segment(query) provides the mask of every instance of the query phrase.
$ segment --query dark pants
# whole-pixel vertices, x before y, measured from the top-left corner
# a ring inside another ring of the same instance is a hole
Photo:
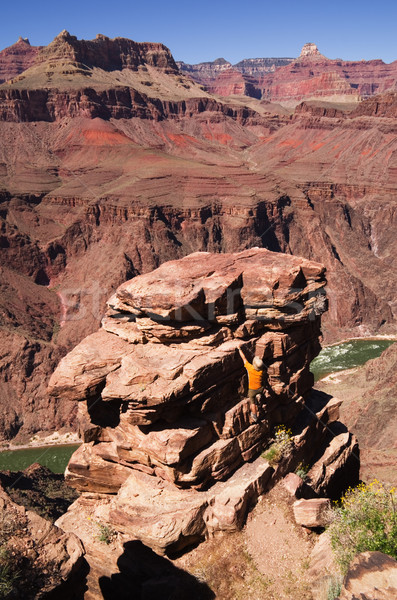
[[[255,390],[253,389],[249,389],[248,392],[248,398],[251,400],[255,400],[256,395],[258,394],[262,394],[264,388],[263,386]]]

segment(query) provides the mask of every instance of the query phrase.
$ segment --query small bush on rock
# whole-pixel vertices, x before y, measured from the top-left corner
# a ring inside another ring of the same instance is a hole
[[[15,560],[7,549],[3,544],[0,548],[0,598],[5,598],[13,589],[15,583],[18,579],[20,574],[15,564]]]
[[[395,488],[388,489],[376,480],[368,484],[361,484],[355,488],[349,488],[341,500],[341,504],[333,509],[333,520],[329,528],[332,546],[339,564],[343,573],[346,573],[353,558],[359,553],[367,551],[379,551],[397,559],[397,497]]]
[[[265,451],[262,455],[263,458],[268,461],[270,465],[274,465],[280,462],[283,457],[289,454],[292,448],[292,432],[283,425],[276,426],[275,436],[272,444],[267,451]]]
[[[97,538],[98,540],[99,541],[108,545],[111,543],[116,536],[116,532],[110,526],[102,524],[103,523],[97,523],[98,528],[99,530]]]
[[[300,462],[295,472],[295,474],[299,476],[302,480],[305,480],[306,477],[310,467],[303,462]]]
[[[329,586],[327,592],[327,600],[336,600],[339,596],[341,592],[342,586],[342,581],[340,577],[334,577],[329,581]]]

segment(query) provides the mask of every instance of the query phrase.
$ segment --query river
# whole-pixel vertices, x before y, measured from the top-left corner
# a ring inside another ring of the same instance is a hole
[[[73,452],[80,446],[78,445],[72,445],[61,445],[19,449],[21,450],[8,450],[0,452],[0,470],[22,471],[35,462],[47,467],[55,473],[63,473]]]
[[[371,359],[376,358],[396,340],[392,339],[358,339],[350,340],[330,346],[324,347],[318,356],[311,362],[311,370],[315,377],[315,382],[323,377],[332,373],[360,366],[364,364]]]

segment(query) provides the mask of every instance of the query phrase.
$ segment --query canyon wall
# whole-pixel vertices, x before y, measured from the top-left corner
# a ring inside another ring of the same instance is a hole
[[[358,61],[347,61],[340,59],[329,59],[320,53],[316,45],[311,42],[303,46],[300,57],[293,59],[247,59],[233,65],[225,61],[192,65],[177,63],[181,70],[186,73],[212,93],[225,96],[236,95],[245,95],[294,107],[304,100],[319,98],[334,102],[353,103],[365,98],[390,90],[396,90],[397,74],[397,60],[387,65],[382,60]]]
[[[257,246],[301,256],[327,265],[330,311],[324,321],[324,333],[328,341],[343,336],[395,331],[395,174],[397,154],[394,115],[397,94],[391,92],[359,103],[353,112],[327,104],[306,102],[293,113],[251,98],[249,103],[215,98],[177,70],[165,47],[99,37],[83,44],[64,31],[41,54],[42,59],[9,84],[0,85],[0,197],[1,315],[2,341],[0,365],[3,409],[2,438],[25,439],[44,426],[49,429],[76,426],[76,410],[62,400],[50,403],[44,389],[58,359],[98,326],[108,296],[125,280],[158,267],[161,263],[196,251],[231,252]],[[96,49],[99,57],[83,68],[78,60]],[[109,65],[110,56],[115,68],[107,70],[95,65]]]

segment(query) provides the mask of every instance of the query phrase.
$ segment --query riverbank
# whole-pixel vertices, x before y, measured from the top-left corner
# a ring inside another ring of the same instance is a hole
[[[328,344],[322,345],[323,349],[331,347],[340,345],[348,342],[355,341],[367,341],[388,340],[393,342],[397,342],[397,336],[393,334],[388,335],[376,335],[365,337],[352,337],[344,338],[341,340]]]
[[[64,446],[81,444],[82,442],[77,433],[72,432],[62,433],[56,431],[49,435],[44,437],[39,434],[34,435],[27,443],[21,444],[14,444],[12,442],[2,442],[0,448],[0,452],[13,451],[32,449],[38,449],[42,448],[44,449],[55,446]]]

